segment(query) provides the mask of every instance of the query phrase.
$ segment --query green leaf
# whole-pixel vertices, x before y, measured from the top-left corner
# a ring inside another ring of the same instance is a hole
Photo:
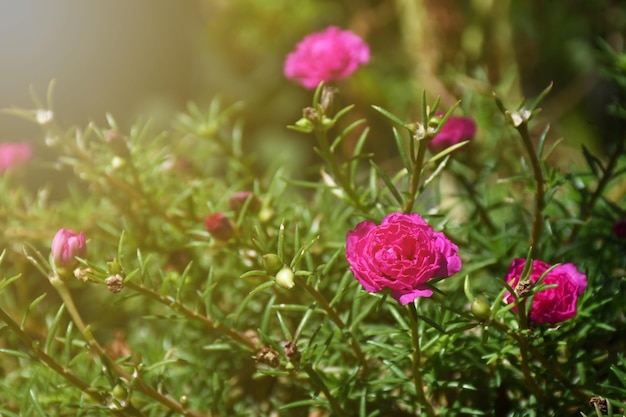
[[[27,320],[29,315],[46,296],[48,294],[44,293],[38,297],[31,302],[27,308],[22,319],[20,326],[21,329],[24,330],[25,326]]]
[[[396,127],[392,127],[395,142],[403,165],[408,172],[411,172],[412,166],[409,158],[406,151],[404,142],[402,137]]]
[[[405,127],[406,123],[392,113],[379,106],[373,105],[372,108],[388,119],[388,120],[397,125],[401,127]]]
[[[400,193],[383,170],[373,161],[371,159],[370,162],[371,166],[375,169],[377,173],[379,178],[381,178],[386,185],[388,189],[401,207],[403,204],[403,199]]]

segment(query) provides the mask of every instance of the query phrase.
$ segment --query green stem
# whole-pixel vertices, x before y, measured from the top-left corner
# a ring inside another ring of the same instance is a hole
[[[353,188],[348,179],[344,176],[340,167],[333,155],[328,142],[327,132],[324,128],[317,127],[315,130],[315,134],[319,147],[320,155],[329,166],[332,174],[338,182],[343,192],[345,193],[356,208],[362,211],[366,209],[362,204],[360,200],[360,197]]]
[[[608,183],[612,178],[613,173],[617,165],[619,158],[622,154],[626,143],[626,139],[619,141],[613,153],[611,155],[606,170],[604,170],[603,175],[590,199],[583,206],[581,210],[580,219],[586,221],[590,218],[593,208],[605,189]],[[568,244],[574,242],[581,228],[581,223],[575,224],[567,241]]]
[[[135,388],[167,408],[186,417],[208,417],[207,415],[193,410],[188,410],[179,402],[169,397],[162,394],[146,384],[140,379],[130,373],[109,357],[104,349],[97,341],[85,325],[75,305],[67,287],[62,279],[57,276],[51,276],[50,281],[61,297],[69,314],[79,330],[92,349],[97,353],[106,367],[113,370],[120,377],[125,380]]]
[[[425,137],[419,141],[413,138],[409,140],[416,140],[417,144],[417,154],[413,162],[413,171],[411,176],[411,180],[408,197],[405,203],[403,210],[407,214],[412,212],[415,201],[417,197],[419,187],[421,180],[423,164],[427,146],[426,145],[429,139],[430,138]]]
[[[101,404],[105,404],[110,401],[110,397],[94,389],[79,378],[68,369],[60,364],[45,352],[38,347],[38,343],[27,334],[21,328],[6,311],[0,308],[0,320],[6,323],[11,330],[16,334],[23,344],[30,348],[35,357],[74,386],[96,401]],[[114,414],[122,416],[131,416],[140,417],[144,415],[130,403],[122,410],[112,410]]]
[[[529,329],[528,322],[528,315],[526,309],[526,301],[525,299],[517,304],[520,327],[523,333],[514,335],[518,343],[520,350],[520,364],[524,380],[529,388],[541,403],[544,401],[544,396],[541,390],[537,384],[530,369],[530,361],[528,352],[529,350],[529,344],[526,335]]]
[[[536,259],[539,248],[539,242],[543,221],[542,213],[544,208],[545,200],[544,195],[545,195],[543,174],[538,157],[528,131],[528,127],[526,121],[517,128],[527,152],[530,160],[536,186],[535,201],[535,209],[532,233],[530,244],[531,248],[531,256]]]
[[[346,417],[347,415],[337,400],[332,394],[322,379],[317,372],[313,369],[311,365],[308,364],[303,367],[303,369],[307,374],[312,384],[318,389],[323,392],[329,404],[335,415],[342,417]]]
[[[424,408],[427,416],[432,417],[436,416],[436,413],[431,403],[429,402],[424,393],[424,384],[420,367],[421,365],[421,357],[420,338],[418,326],[418,317],[416,308],[414,303],[410,303],[407,307],[411,330],[411,339],[413,348],[412,355],[412,375],[418,401]]]
[[[200,322],[208,328],[231,338],[251,351],[256,352],[258,348],[251,339],[245,336],[233,329],[221,323],[216,322],[211,319],[188,308],[169,297],[162,296],[151,289],[139,284],[129,282],[124,284],[126,287],[138,292],[160,303],[165,305],[173,310],[181,313],[189,319]]]
[[[306,280],[299,280],[298,283],[315,299],[318,304],[327,314],[332,321],[343,331],[347,326],[346,325],[339,316],[337,312],[330,304],[327,300],[318,290],[307,283]],[[353,331],[350,331],[352,340],[351,346],[357,358],[364,370],[368,370],[367,360]]]
[[[478,194],[473,184],[466,178],[462,175],[454,171],[454,176],[461,184],[466,190],[468,196],[473,203],[480,218],[482,224],[486,226],[490,233],[496,234],[497,229],[490,217],[487,209],[483,203],[479,199]]]
[[[582,402],[587,402],[592,395],[593,394],[587,392],[571,383],[571,379],[562,374],[559,368],[556,367],[553,361],[549,361],[542,353],[531,345],[523,334],[513,333],[505,324],[493,320],[490,325],[496,328],[514,339],[520,347],[520,355],[524,358],[526,365],[524,366],[528,367],[530,355],[541,363],[543,368],[545,369],[565,387],[576,395]],[[522,368],[522,372],[526,382],[530,381],[526,377],[526,373]],[[522,351],[522,345],[523,347],[523,354]]]

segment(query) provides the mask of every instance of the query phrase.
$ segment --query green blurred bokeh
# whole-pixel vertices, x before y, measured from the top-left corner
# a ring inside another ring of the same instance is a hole
[[[281,76],[284,57],[304,35],[331,25],[348,28],[363,36],[372,47],[372,61],[349,80],[340,83],[340,104],[356,103],[355,117],[369,117],[373,136],[383,138],[370,145],[385,158],[388,127],[369,107],[374,103],[411,119],[417,117],[423,89],[432,97],[441,95],[444,107],[463,97],[462,111],[473,115],[484,125],[495,108],[484,109],[484,102],[472,97],[489,96],[494,89],[513,105],[524,95],[534,96],[552,81],[555,86],[544,112],[574,146],[584,143],[601,153],[610,142],[622,138],[613,120],[607,117],[606,107],[617,91],[599,69],[598,38],[620,50],[623,46],[626,23],[626,6],[620,1],[600,0],[546,2],[525,0],[420,1],[416,0],[299,0],[190,0],[182,2],[163,0],[101,0],[82,2],[74,0],[40,1],[0,2],[0,107],[33,107],[28,92],[29,84],[43,97],[50,79],[56,79],[55,104],[56,117],[66,125],[105,124],[105,113],[110,112],[122,128],[128,128],[138,116],[153,119],[156,128],[165,127],[173,114],[184,109],[187,100],[204,104],[217,93],[223,95],[225,102],[245,101],[246,145],[259,152],[261,159],[272,159],[277,153],[288,154],[294,166],[302,166],[311,160],[308,142],[284,127],[298,119],[302,108],[310,103],[310,93]],[[37,127],[7,115],[0,115],[0,140],[33,140],[38,154],[45,158],[45,146],[39,142]]]

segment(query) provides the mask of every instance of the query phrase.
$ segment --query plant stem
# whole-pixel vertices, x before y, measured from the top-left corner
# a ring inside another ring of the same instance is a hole
[[[324,128],[317,127],[315,130],[315,134],[319,147],[319,154],[329,166],[332,174],[338,181],[342,191],[345,192],[348,197],[355,207],[361,211],[365,211],[365,207],[361,204],[360,197],[353,188],[349,181],[342,173],[341,169],[330,148],[327,136],[327,132]]]
[[[493,321],[489,324],[494,327],[513,338],[520,346],[524,345],[526,359],[528,364],[528,353],[540,362],[544,368],[548,370],[550,374],[556,378],[561,384],[576,395],[582,402],[587,402],[592,395],[578,387],[570,382],[571,380],[562,374],[561,370],[555,366],[554,362],[549,361],[541,352],[528,343],[525,336],[520,334],[512,333],[508,327],[502,323],[495,321]],[[522,371],[525,378],[526,377],[524,371]]]
[[[193,410],[188,410],[179,402],[157,391],[145,383],[135,375],[131,374],[108,356],[105,350],[96,340],[84,323],[63,280],[57,276],[51,276],[50,281],[61,297],[69,314],[79,330],[92,349],[97,353],[107,368],[111,369],[130,384],[138,390],[169,409],[184,416],[195,417],[208,417],[207,415]]]
[[[413,348],[412,355],[412,374],[418,401],[425,409],[426,415],[429,417],[433,417],[437,415],[431,403],[429,402],[424,393],[424,384],[420,367],[421,365],[421,357],[420,338],[418,326],[418,320],[417,311],[414,303],[410,303],[407,307],[411,330],[411,339]]]
[[[527,152],[530,160],[536,186],[535,201],[535,209],[533,226],[530,244],[531,248],[531,257],[536,258],[539,248],[539,242],[543,221],[542,213],[544,208],[545,200],[544,195],[545,195],[543,174],[538,157],[528,131],[528,127],[526,122],[520,124],[517,128]]]
[[[421,180],[422,171],[425,153],[427,148],[426,144],[429,139],[426,137],[420,140],[416,140],[417,144],[417,154],[413,162],[413,171],[411,177],[411,182],[408,197],[405,203],[403,210],[406,214],[411,213],[414,204],[417,197],[419,187]],[[409,140],[415,140],[413,137]]]
[[[155,291],[140,284],[136,284],[132,282],[124,283],[125,286],[146,296],[176,311],[181,313],[188,318],[200,322],[208,328],[231,338],[251,351],[256,352],[258,348],[251,339],[245,336],[233,329],[221,323],[216,322],[209,318],[194,311],[189,309],[170,297],[163,296]]]
[[[307,283],[306,280],[299,280],[298,282],[316,301],[329,317],[339,328],[343,330],[347,327],[333,307],[329,303],[326,299],[318,290]],[[366,357],[360,347],[359,343],[354,334],[354,332],[351,332],[352,341],[351,346],[357,358],[361,364],[364,370],[368,369]]]
[[[60,364],[45,352],[38,347],[38,343],[27,334],[21,328],[6,311],[0,308],[0,319],[8,325],[14,332],[22,342],[25,345],[31,349],[36,358],[65,379],[71,384],[96,401],[101,404],[105,404],[110,401],[110,397],[94,389],[79,378],[68,369]],[[140,417],[144,415],[130,403],[123,409],[110,409],[115,414],[121,416],[131,416]]]
[[[596,188],[591,197],[587,202],[583,204],[580,215],[581,220],[586,221],[590,218],[593,208],[605,189],[608,183],[612,178],[612,174],[616,167],[619,158],[623,152],[626,143],[626,139],[619,141],[614,151],[611,155],[607,166],[603,173],[602,177],[599,181]],[[581,223],[575,224],[567,241],[568,244],[572,243],[576,238],[581,228]]]
[[[312,368],[310,364],[305,364],[302,369],[307,373],[311,382],[315,387],[323,392],[329,404],[335,415],[342,417],[346,417],[347,415],[337,400],[332,394],[322,379],[316,371]]]

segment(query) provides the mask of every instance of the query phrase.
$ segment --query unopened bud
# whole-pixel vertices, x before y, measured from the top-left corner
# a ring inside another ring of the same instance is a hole
[[[270,346],[268,346],[263,348],[258,352],[255,358],[255,362],[260,363],[258,362],[264,363],[272,367],[278,367],[280,363],[279,353]]]
[[[305,118],[302,118],[297,121],[294,124],[298,131],[305,133],[309,133],[313,132],[314,128],[314,124],[309,120]]]
[[[93,273],[93,270],[90,268],[86,268],[78,267],[73,271],[75,278],[83,282],[87,282],[91,279],[90,278],[89,274]]]
[[[520,298],[524,298],[530,295],[532,289],[533,283],[529,280],[520,280],[516,286],[515,288],[515,292],[518,296]]]
[[[298,368],[300,363],[301,357],[301,353],[298,348],[297,344],[295,342],[287,341],[284,346],[284,350],[287,357],[290,363],[294,365],[295,368]]]
[[[277,272],[275,277],[275,281],[277,285],[283,288],[289,289],[293,288],[295,284],[294,279],[294,274],[290,267],[284,267]]]
[[[106,132],[104,136],[104,140],[111,148],[115,154],[123,158],[126,158],[130,156],[130,151],[128,145],[127,138],[120,132],[114,129],[111,129]]]
[[[258,197],[248,191],[241,191],[235,193],[230,197],[229,202],[229,207],[234,211],[238,213],[240,212],[248,200],[247,210],[250,212],[256,212],[260,209],[261,203]]]
[[[485,301],[481,299],[475,298],[471,304],[470,309],[475,318],[481,321],[485,320],[489,317],[490,313],[490,305]]]
[[[124,401],[127,399],[128,393],[127,389],[123,386],[119,384],[115,385],[112,391],[112,394],[114,398],[120,401]]]
[[[307,107],[303,109],[303,119],[308,121],[312,123],[312,127],[315,123],[319,123],[319,117],[316,109],[312,107]]]
[[[592,397],[589,402],[589,404],[592,408],[596,409],[602,413],[603,414],[608,413],[608,403],[606,399],[601,397]]]
[[[266,254],[262,256],[262,263],[264,268],[268,274],[273,275],[277,274],[284,265],[280,258],[275,253],[269,253],[271,254]]]
[[[207,231],[216,239],[225,241],[230,239],[234,234],[234,227],[231,221],[227,217],[220,213],[215,213],[208,215],[205,219],[205,226]]]
[[[51,255],[58,274],[63,277],[69,275],[80,262],[75,257],[84,258],[87,251],[85,237],[83,232],[77,233],[69,229],[60,229],[56,234],[51,245]]]
[[[118,274],[119,275],[115,275],[108,277],[105,281],[105,283],[107,287],[107,289],[113,293],[119,293],[123,288],[123,280],[122,276]]]

